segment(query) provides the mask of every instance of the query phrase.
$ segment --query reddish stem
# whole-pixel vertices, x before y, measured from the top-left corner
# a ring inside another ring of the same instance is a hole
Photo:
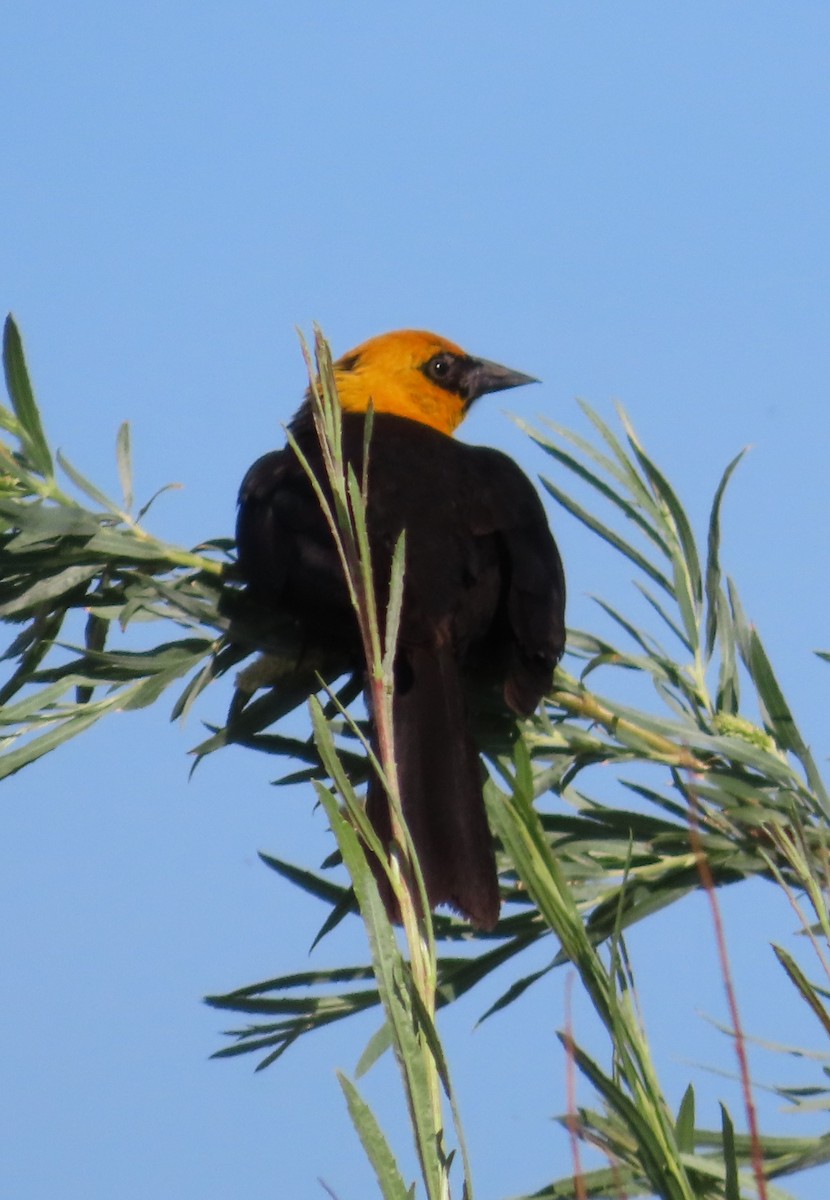
[[[576,1068],[573,1050],[574,1045],[572,1019],[572,995],[574,975],[571,971],[565,980],[565,1034],[567,1127],[570,1140],[574,1174],[574,1189],[576,1200],[587,1200],[581,1160],[579,1133],[579,1119],[577,1115],[576,1084]]]
[[[713,875],[701,839],[699,825],[699,804],[693,788],[688,788],[690,805],[689,816],[690,840],[700,878],[710,904],[718,954],[732,1026],[750,1137],[752,1168],[760,1200],[767,1200],[766,1179],[764,1173],[763,1154],[751,1082],[745,1036],[743,1030],[730,965],[724,928],[717,898]]]

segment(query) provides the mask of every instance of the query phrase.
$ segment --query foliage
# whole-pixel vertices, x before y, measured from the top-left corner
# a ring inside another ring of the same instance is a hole
[[[597,1103],[563,1115],[574,1149],[574,1172],[534,1193],[537,1197],[648,1195],[672,1198],[786,1195],[767,1181],[830,1160],[830,1137],[777,1138],[754,1129],[749,1080],[745,1078],[749,1131],[737,1134],[725,1109],[720,1130],[698,1129],[691,1087],[676,1115],[670,1112],[636,1011],[634,981],[624,939],[627,928],[703,886],[717,914],[717,889],[758,875],[783,889],[799,916],[824,982],[816,984],[786,948],[775,948],[782,968],[824,1032],[828,1034],[828,794],[756,631],[745,618],[736,585],[723,575],[720,558],[720,506],[739,457],[728,466],[714,496],[704,548],[699,547],[682,503],[621,412],[619,435],[586,406],[592,440],[555,425],[528,431],[575,487],[544,481],[556,501],[631,563],[650,619],[647,629],[602,599],[600,605],[619,637],[570,630],[568,669],[558,670],[553,693],[516,736],[479,696],[479,727],[491,771],[486,803],[498,839],[505,911],[493,934],[472,935],[465,923],[443,914],[420,917],[418,864],[405,855],[393,870],[405,914],[405,955],[383,912],[360,839],[371,841],[356,789],[367,776],[365,730],[353,707],[361,682],[342,678],[344,664],[305,653],[301,667],[292,623],[252,605],[234,583],[231,542],[216,538],[189,552],[157,540],[143,527],[149,503],[134,515],[128,429],[122,426],[116,445],[124,500],[113,503],[49,447],[28,377],[18,331],[7,320],[3,356],[12,409],[0,408],[8,444],[0,443],[0,617],[19,626],[4,656],[8,672],[0,687],[0,776],[18,770],[112,711],[149,705],[184,679],[172,711],[183,714],[211,681],[258,650],[267,652],[240,672],[227,720],[197,748],[204,756],[233,741],[300,764],[285,779],[315,781],[350,877],[263,857],[267,865],[330,906],[321,936],[358,907],[367,927],[371,963],[284,975],[208,1001],[253,1018],[218,1055],[260,1054],[260,1067],[276,1061],[301,1035],[380,1005],[385,1025],[363,1054],[361,1072],[391,1045],[401,1067],[426,1196],[450,1196],[455,1167],[441,1111],[448,1098],[459,1147],[465,1149],[435,1014],[514,959],[514,981],[484,1016],[503,1010],[543,976],[570,961],[609,1036],[605,1066],[562,1032],[567,1061],[591,1083]],[[344,472],[337,451],[337,413],[326,348],[318,338],[318,419],[330,449],[330,519],[341,545],[361,622],[380,733],[377,753],[395,804],[394,738],[387,696],[402,570],[399,554],[389,613],[375,613],[363,515],[366,483]],[[351,1080],[341,1079],[348,1108],[386,1197],[410,1196],[385,1135]],[[277,720],[312,695],[313,738],[288,738],[273,729]],[[811,1054],[825,1069],[810,1089],[782,1091],[796,1107],[828,1107],[827,1055]],[[554,938],[548,966],[529,975],[519,965],[529,947]],[[610,1166],[591,1172],[579,1167],[579,1141],[601,1148]],[[598,765],[616,780],[613,807],[591,794]],[[163,621],[167,639],[137,650],[136,628]],[[634,678],[653,685],[654,703],[636,708],[629,700]],[[472,1197],[471,1167],[463,1153],[463,1195]],[[733,1037],[742,1046],[737,1009],[733,1010]],[[610,508],[610,518],[596,516],[596,502]]]

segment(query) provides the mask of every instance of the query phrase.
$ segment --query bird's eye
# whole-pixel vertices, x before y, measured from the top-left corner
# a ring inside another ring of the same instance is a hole
[[[430,374],[437,379],[442,379],[446,378],[451,369],[453,361],[453,356],[447,353],[439,353],[432,358],[427,365]]]
[[[422,373],[434,383],[448,391],[454,392],[458,383],[459,371],[463,361],[459,356],[447,351],[435,353],[421,368]]]

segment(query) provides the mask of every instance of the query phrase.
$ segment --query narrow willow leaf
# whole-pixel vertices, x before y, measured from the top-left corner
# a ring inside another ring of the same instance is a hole
[[[693,1152],[695,1148],[695,1094],[691,1083],[684,1093],[678,1113],[675,1127],[678,1147],[681,1152]]]
[[[210,560],[198,560],[189,564],[198,573],[169,577],[147,574],[144,568],[130,566],[130,575],[123,580],[129,595],[137,595],[142,587],[148,598],[164,600],[165,606],[160,615],[186,624],[189,617],[194,625],[209,625],[224,632],[228,630],[230,622],[217,609],[227,601],[220,582],[206,571]],[[157,569],[164,574],[180,564],[175,563],[175,551],[157,543],[154,550],[163,557]],[[246,653],[238,646],[232,645],[225,648],[225,657],[229,666],[235,665]],[[286,632],[285,643],[296,651],[297,637],[294,626],[287,622],[283,628]],[[139,542],[127,532],[126,537],[131,545]]]
[[[479,1025],[496,1013],[501,1011],[520,998],[528,988],[543,978],[557,965],[553,962],[540,969],[513,982],[501,995],[482,1015],[479,1019]]]
[[[710,513],[707,543],[707,558],[705,580],[706,612],[706,627],[705,650],[707,658],[711,657],[717,636],[719,619],[723,611],[720,599],[721,594],[720,543],[720,517],[723,498],[732,475],[747,451],[743,449],[727,466],[716,489]]]
[[[68,567],[51,577],[37,580],[22,592],[0,605],[0,619],[32,612],[47,602],[53,602],[77,589],[99,574],[101,568],[97,565]]]
[[[798,754],[806,747],[795,724],[795,720],[778,683],[762,643],[755,629],[750,631],[748,653],[746,663],[758,690],[759,696],[764,706],[767,722],[772,730],[779,745]]]
[[[736,715],[740,706],[740,680],[738,669],[736,638],[731,606],[723,589],[719,588],[715,599],[718,609],[716,629],[720,650],[716,704],[717,711]]]
[[[334,1015],[351,1015],[355,1010],[353,1006],[344,1003],[345,997],[336,996],[331,998],[324,996],[259,997],[238,995],[233,997],[231,1003],[212,1002],[212,1006],[218,1008],[229,1008],[235,1011],[246,1014],[279,1016],[288,1015],[302,1018],[301,1022],[307,1029],[316,1028],[330,1022]],[[297,1029],[297,1023],[286,1020],[279,1023],[284,1030]],[[259,1033],[274,1029],[274,1022],[267,1026],[263,1025],[256,1027]]]
[[[33,545],[40,541],[62,537],[83,537],[93,535],[100,526],[100,519],[79,507],[50,505],[39,502],[22,503],[18,500],[0,499],[0,513],[9,517],[16,529],[29,535],[26,539],[18,536],[10,540],[4,547],[5,553],[16,553],[21,547]]]
[[[781,795],[779,789],[759,778],[743,776],[736,771],[729,771],[728,766],[721,770],[714,768],[708,771],[705,776],[695,781],[695,792],[703,796],[712,795],[720,809],[728,812],[736,800],[745,808],[754,809],[759,815],[760,822],[774,821],[783,813],[789,816],[790,797]]]
[[[136,522],[141,522],[151,507],[159,497],[169,491],[181,489],[182,485],[174,482],[166,484],[159,488],[139,510],[136,517]],[[205,543],[206,546],[211,543]]]
[[[623,472],[629,488],[641,506],[653,512],[654,508],[653,498],[620,441],[607,424],[587,402],[578,400],[580,408],[600,434],[613,453]],[[619,403],[616,407],[617,413],[626,428],[630,430],[632,426],[624,408]]]
[[[37,613],[22,634],[15,640],[2,657],[6,659],[20,658],[17,668],[0,688],[0,715],[8,705],[13,696],[29,682],[45,658],[50,652],[55,641],[58,637],[66,615],[66,609],[59,607],[48,613]]]
[[[578,504],[567,493],[545,478],[541,479],[542,484],[558,503],[588,528],[625,556],[669,594],[674,595],[674,588],[665,575],[627,542]]]
[[[522,423],[518,422],[548,454],[572,473],[585,482],[617,508],[627,519],[632,521],[668,557],[669,547],[662,535],[634,504],[609,485],[598,475],[589,469],[577,459]],[[614,466],[601,455],[601,464],[607,469]],[[559,430],[562,434],[567,436],[568,430]]]
[[[373,837],[376,849],[381,852],[379,843],[365,820],[360,821],[361,833],[357,833],[357,820],[363,810],[347,780],[341,795],[345,800],[348,817],[340,809],[333,793],[318,781],[314,781],[317,795],[329,818],[329,824],[336,839],[343,862],[347,869],[366,925],[372,949],[374,968],[384,1006],[393,992],[384,992],[384,983],[389,986],[402,961],[392,928],[387,918],[363,844],[364,830]],[[321,746],[321,755],[326,758],[336,754],[332,746],[328,751]],[[338,775],[343,775],[342,768],[338,768]]]
[[[375,978],[370,966],[361,965],[357,967],[350,966],[298,972],[268,980],[264,982],[239,988],[223,996],[214,996],[205,998],[215,1007],[232,1008],[235,999],[259,995],[266,991],[284,991],[296,988],[306,988],[319,985],[326,988],[339,983],[370,982]],[[361,992],[361,996],[368,994]]]
[[[621,469],[615,461],[599,450],[595,444],[575,431],[546,417],[541,417],[542,429],[537,429],[519,417],[513,417],[518,426],[524,431],[544,450],[559,449],[543,430],[550,430],[563,440],[567,441],[598,466],[601,472],[611,476],[626,490],[630,490],[627,472]],[[580,407],[588,413],[587,406],[580,401]]]
[[[117,434],[116,447],[117,466],[124,504],[124,510],[128,513],[132,510],[134,497],[133,492],[133,474],[131,452],[131,435],[129,422],[125,421],[120,426]]]
[[[626,930],[672,904],[695,892],[699,886],[699,879],[691,854],[687,862],[675,871],[665,869],[657,880],[640,880],[636,875],[627,883],[619,888],[610,890],[607,898],[595,906],[588,919],[586,927],[593,945],[599,945],[615,935],[618,929]],[[741,877],[735,869],[731,869],[726,882],[732,882]],[[713,864],[713,875],[717,884],[724,882]]]
[[[655,689],[667,707],[682,719],[697,719],[702,707],[702,700],[695,686],[682,674],[677,674],[674,664],[667,661],[663,663],[655,662],[652,674]]]
[[[0,713],[0,722],[7,727],[31,721],[41,720],[45,722],[55,718],[50,711],[72,687],[88,682],[84,677],[70,675],[26,695],[14,704],[6,704]]]
[[[323,411],[327,424],[328,439],[331,443],[337,460],[342,462],[342,409],[339,401],[333,361],[330,348],[320,329],[315,326],[314,331],[315,356],[318,370],[317,382],[322,393]]]
[[[185,720],[197,698],[216,677],[216,660],[215,655],[211,654],[208,660],[201,669],[188,682],[176,701],[170,715],[171,722],[179,719]]]
[[[808,979],[791,955],[778,945],[772,943],[772,949],[791,981],[823,1027],[825,1034],[830,1035],[830,1014],[821,1002],[818,995],[818,990]]]
[[[634,585],[667,626],[689,654],[693,654],[693,647],[691,641],[677,623],[670,617],[665,609],[648,590],[644,585],[635,579]]]
[[[721,1103],[723,1161],[725,1169],[725,1179],[724,1200],[741,1200],[741,1192],[739,1174],[734,1135],[734,1127],[730,1116],[725,1106]]]
[[[656,495],[663,504],[671,517],[681,553],[682,558],[686,565],[690,581],[691,598],[696,607],[700,605],[702,598],[702,576],[696,543],[688,517],[674,490],[664,475],[643,449],[626,414],[621,412],[621,418],[633,450]],[[672,533],[670,524],[666,529]]]
[[[350,1116],[368,1158],[374,1170],[384,1200],[408,1200],[411,1194],[404,1182],[395,1158],[376,1118],[355,1087],[342,1072],[338,1072],[338,1079],[345,1096]]]
[[[374,402],[370,401],[364,420],[363,437],[363,446],[362,467],[360,485],[360,490],[364,514],[369,501],[368,484],[369,478],[370,448],[375,416]],[[339,405],[335,397],[331,397],[333,403]]]
[[[29,740],[15,749],[0,754],[0,779],[4,779],[53,750],[60,745],[83,732],[103,715],[100,711],[84,716],[79,714],[63,720],[44,733]]]
[[[260,1061],[255,1069],[259,1071],[279,1060],[279,1059],[296,1039],[297,1034],[293,1036],[283,1033],[276,1033],[271,1036],[266,1036],[237,1045],[223,1048],[213,1053],[210,1057],[216,1059],[229,1058],[274,1046],[278,1047]]]
[[[750,655],[750,646],[751,626],[745,615],[737,588],[733,580],[728,577],[727,582],[727,590],[735,639],[741,657],[745,663]]]
[[[92,611],[87,619],[84,632],[84,647],[87,652],[100,653],[104,651],[110,626],[109,622],[100,618]],[[94,692],[94,686],[81,686],[76,689],[76,703],[85,704],[91,700]]]
[[[109,560],[113,559],[130,564],[137,562],[151,562],[161,564],[169,568],[169,559],[164,546],[151,538],[139,539],[130,529],[101,526],[87,544],[87,549]]]
[[[516,788],[511,796],[505,796],[491,783],[487,783],[484,793],[488,816],[518,874],[548,927],[557,934],[566,956],[583,970],[583,977],[603,1020],[609,1020],[607,980],[588,938],[573,895],[554,856],[532,802],[532,796]]]
[[[694,1192],[682,1165],[676,1145],[667,1144],[656,1108],[659,1098],[642,1096],[639,1104],[635,1103],[617,1083],[602,1071],[598,1064],[579,1048],[560,1035],[580,1071],[588,1078],[610,1109],[620,1120],[636,1141],[638,1158],[656,1194],[665,1200],[694,1200]]]
[[[428,1012],[423,993],[415,986],[413,981],[412,995],[413,1005],[428,1052],[431,1057],[430,1067],[434,1066],[446,1097],[449,1103],[463,1169],[463,1200],[473,1200],[471,1161],[456,1096],[452,1084],[448,1065],[432,1012]],[[456,1153],[453,1149],[447,1155],[444,1145],[443,1110],[440,1100],[432,1099],[431,1114],[437,1145],[437,1153],[443,1176],[440,1200],[449,1193],[449,1171]]]
[[[360,802],[336,748],[330,727],[323,717],[321,706],[316,696],[311,696],[309,703],[317,748],[328,776],[332,781],[351,814],[362,809]]]
[[[28,372],[21,337],[13,319],[10,314],[6,319],[4,329],[3,354],[5,375],[9,395],[23,435],[24,447],[33,467],[42,478],[51,480],[54,475],[52,459],[43,429]]]
[[[392,1040],[405,1083],[407,1099],[427,1194],[430,1198],[444,1195],[445,1164],[435,1152],[441,1136],[436,1127],[427,1050],[418,1031],[418,1022],[412,1007],[411,977],[408,966],[402,958],[364,851],[351,824],[342,816],[332,792],[318,785],[318,795],[324,806],[354,886],[369,938],[376,980],[392,1033]]]
[[[826,812],[830,809],[830,799],[808,747],[802,737],[776,678],[762,643],[756,631],[752,630],[749,637],[749,651],[746,663],[757,689],[775,736],[781,746],[792,751],[798,758],[804,767],[809,783]]]
[[[288,863],[263,852],[259,852],[259,857],[264,864],[304,892],[330,904],[339,903],[348,893],[348,889],[315,873]]]
[[[343,888],[339,899],[333,902],[328,915],[319,928],[310,945],[309,952],[312,953],[320,942],[330,933],[348,916],[358,912],[357,902],[353,889]],[[381,1002],[377,997],[377,1003]]]
[[[578,1177],[571,1173],[530,1194],[513,1197],[512,1200],[585,1200],[589,1197],[603,1200],[607,1197],[612,1197],[616,1200],[627,1200],[632,1197],[651,1195],[647,1180],[620,1161],[618,1154],[612,1154],[613,1167],[584,1171]],[[570,1131],[570,1118],[558,1119]]]
[[[141,681],[131,687],[122,689],[116,693],[111,703],[112,707],[119,711],[135,711],[149,706],[157,700],[171,683],[189,669],[190,664],[184,662],[178,668],[159,673]]]
[[[363,570],[363,583],[366,588],[371,582],[371,577],[365,573],[371,562],[371,558],[366,521],[366,508],[362,483],[358,478],[352,463],[347,463],[346,468],[346,491],[349,507],[346,517],[347,527],[345,532],[348,537],[354,537],[361,566]]]
[[[607,602],[597,596],[591,596],[595,603],[638,644],[649,658],[657,653],[663,661],[667,661],[668,656],[661,646],[647,633],[639,629],[635,626]],[[644,662],[649,660],[639,660]]]
[[[124,515],[122,510],[109,499],[105,494],[70,463],[62,453],[57,451],[57,460],[62,469],[77,488],[90,499],[112,515],[121,519]]]
[[[391,679],[394,672],[394,662],[398,639],[404,591],[405,556],[406,552],[405,531],[402,531],[395,545],[391,568],[389,595],[386,617],[382,668],[385,675]]]
[[[781,1173],[787,1173],[792,1169],[799,1169],[809,1161],[810,1166],[830,1160],[830,1138],[821,1135],[812,1137],[764,1135],[762,1151],[767,1162],[780,1164]],[[750,1162],[753,1148],[751,1134],[734,1132],[733,1136],[737,1154],[743,1162]],[[722,1145],[722,1130],[706,1130],[698,1129],[697,1134],[697,1146],[720,1149]]]
[[[203,658],[210,650],[214,643],[209,638],[189,637],[175,641],[161,643],[147,651],[105,650],[97,650],[89,646],[86,651],[87,657],[94,663],[98,663],[105,667],[119,667],[140,676],[167,671],[178,666],[187,667],[192,661]]]

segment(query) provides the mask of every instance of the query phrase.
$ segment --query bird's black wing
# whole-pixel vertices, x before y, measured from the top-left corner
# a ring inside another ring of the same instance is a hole
[[[529,715],[549,688],[555,666],[565,650],[565,580],[561,559],[538,494],[530,481],[513,460],[495,449],[469,446],[468,469],[470,480],[466,492],[476,498],[471,503],[470,526],[479,538],[495,538],[498,547],[502,574],[502,610],[498,636],[507,639],[507,660],[505,664],[504,697],[509,706],[520,715]]]
[[[236,533],[239,573],[254,595],[297,616],[327,640],[330,633],[342,633],[347,625],[351,636],[351,610],[336,549],[318,499],[294,451],[290,447],[261,456],[247,472],[240,489]],[[316,441],[305,448],[316,475],[323,476]]]

